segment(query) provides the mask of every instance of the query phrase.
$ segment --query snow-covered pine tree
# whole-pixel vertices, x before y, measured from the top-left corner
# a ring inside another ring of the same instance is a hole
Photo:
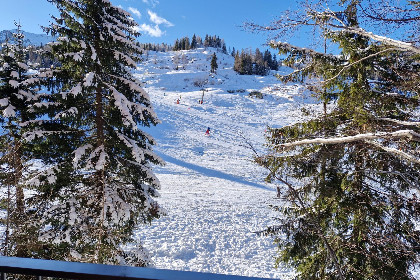
[[[196,49],[197,47],[197,39],[195,34],[194,34],[191,41],[190,49]]]
[[[247,73],[247,68],[252,74],[252,58],[249,57],[248,54],[246,54],[244,50],[241,50],[241,51],[240,55],[238,51],[237,56],[235,56],[234,66],[234,70],[240,74],[241,75],[246,75]]]
[[[203,43],[205,48],[209,47],[210,46],[210,42],[211,38],[207,33],[206,35]]]
[[[242,50],[240,57],[241,62],[241,66],[242,72],[240,72],[240,74],[247,75],[252,75],[253,73],[253,56],[251,50],[247,51]]]
[[[177,38],[175,42],[172,50],[175,51],[177,51],[181,49],[180,46],[179,40]]]
[[[266,75],[269,68],[268,67],[266,68],[265,66],[264,59],[263,55],[259,49],[257,48],[255,52],[254,59],[254,67],[253,72],[254,74],[263,76]]]
[[[276,55],[274,54],[272,58],[272,65],[271,69],[277,71],[279,70],[279,67]]]
[[[211,67],[211,73],[215,73],[218,67],[217,61],[217,57],[215,52],[212,57],[210,65]]]
[[[322,34],[341,49],[341,55],[326,54],[311,49],[301,48],[285,43],[271,43],[282,54],[287,55],[286,62],[292,65],[299,63],[304,66],[282,79],[286,81],[307,81],[307,77],[318,78],[323,82],[307,85],[321,93],[321,101],[330,102],[329,109],[311,120],[277,129],[271,129],[267,138],[272,152],[256,160],[270,171],[267,181],[277,180],[285,185],[284,196],[286,202],[278,207],[282,211],[277,224],[266,231],[277,235],[280,252],[277,263],[287,263],[297,269],[299,279],[412,279],[411,270],[418,261],[419,255],[420,233],[418,229],[420,202],[418,196],[420,192],[420,121],[419,117],[420,75],[419,63],[420,55],[420,41],[407,42],[418,38],[418,1],[410,2],[415,7],[396,1],[367,1],[347,0],[328,3],[328,7],[343,8],[337,11],[324,10],[324,0],[317,5],[302,5],[305,9],[303,14],[295,18],[290,17],[299,13],[286,13],[283,18],[270,27],[251,25],[262,30],[277,30],[281,35],[295,29],[297,21],[304,25],[318,26]],[[391,23],[395,29],[406,23],[402,30],[417,30],[417,34],[397,33],[408,37],[397,40],[367,32],[362,26],[369,27],[379,23],[382,31]]]
[[[6,213],[4,221],[5,231],[4,243],[2,245],[2,254],[9,256],[29,257],[34,244],[33,236],[34,232],[30,232],[30,222],[27,218],[26,200],[23,191],[27,187],[26,180],[30,172],[28,163],[32,158],[32,145],[24,140],[23,135],[32,129],[28,122],[35,117],[31,109],[36,97],[36,89],[34,81],[28,73],[29,67],[25,61],[26,49],[23,44],[24,38],[20,24],[16,23],[17,31],[13,34],[15,44],[4,43],[0,56],[0,123],[1,127],[0,144],[0,187],[7,193],[7,197],[2,204]]]
[[[51,45],[51,51],[62,65],[56,69],[43,70],[39,75],[48,81],[51,91],[44,99],[46,112],[51,118],[43,121],[45,130],[31,136],[43,145],[44,157],[50,158],[44,170],[31,181],[37,187],[39,193],[32,202],[39,210],[39,221],[45,226],[39,237],[51,245],[44,247],[43,257],[75,261],[143,266],[148,264],[148,258],[139,240],[133,241],[133,230],[142,223],[148,223],[162,214],[161,207],[152,199],[158,195],[159,182],[152,171],[151,164],[162,164],[161,160],[151,151],[155,140],[138,127],[159,124],[148,96],[133,73],[142,51],[135,39],[139,34],[135,30],[137,25],[126,11],[111,4],[109,0],[49,0],[58,8],[60,15],[46,31],[54,36],[59,35],[58,42]]]
[[[223,42],[222,45],[222,51],[224,54],[228,54],[227,48],[225,43],[223,39],[222,42]]]

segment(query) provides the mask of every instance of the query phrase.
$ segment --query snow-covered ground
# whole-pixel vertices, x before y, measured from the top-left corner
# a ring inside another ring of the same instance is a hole
[[[155,150],[166,162],[165,166],[154,168],[162,186],[158,201],[167,211],[168,215],[152,222],[151,226],[143,226],[136,231],[137,237],[147,249],[156,268],[276,278],[284,280],[293,278],[293,270],[285,267],[275,268],[276,247],[272,237],[260,236],[256,233],[274,222],[270,204],[276,203],[275,186],[264,182],[266,171],[253,162],[254,153],[249,144],[259,153],[263,153],[265,141],[264,133],[267,126],[279,127],[296,122],[306,117],[301,110],[303,106],[308,110],[321,110],[316,100],[299,85],[281,83],[273,76],[239,76],[232,70],[233,57],[217,52],[219,68],[216,74],[210,74],[210,59],[215,49],[160,53],[150,52],[139,66],[138,74],[151,98],[155,110],[163,124],[146,130],[158,140]],[[263,99],[248,96],[253,91],[263,92]],[[420,268],[416,268],[414,277],[420,280]],[[209,126],[211,136],[204,136]],[[203,96],[204,104],[198,104]],[[280,72],[291,71],[282,68]]]
[[[210,73],[210,59],[215,49],[199,49],[188,51],[161,53],[150,52],[147,59],[139,66],[138,72],[152,100],[155,110],[163,123],[148,131],[158,140],[157,153],[168,163],[163,167],[157,167],[155,171],[162,184],[160,203],[169,214],[138,230],[137,235],[149,251],[156,268],[183,270],[287,279],[293,275],[292,270],[285,268],[274,269],[276,250],[272,237],[259,236],[255,232],[264,229],[273,222],[273,214],[268,206],[275,201],[275,186],[264,183],[266,171],[253,162],[254,152],[249,147],[249,143],[260,153],[264,151],[264,133],[267,126],[283,126],[297,121],[302,117],[301,108],[303,104],[316,107],[314,99],[298,85],[283,85],[273,75],[264,77],[238,75],[232,70],[233,57],[217,52],[219,68],[216,75]],[[263,99],[250,97],[249,93],[256,90],[264,93]],[[205,136],[205,130],[210,127],[210,136]],[[204,103],[199,105],[203,92],[204,87]],[[174,70],[178,62],[178,70]]]

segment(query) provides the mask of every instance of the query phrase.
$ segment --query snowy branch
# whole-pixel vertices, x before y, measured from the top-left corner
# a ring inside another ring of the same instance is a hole
[[[411,174],[407,173],[403,173],[395,171],[375,170],[370,169],[366,169],[362,171],[365,172],[370,173],[389,174],[394,175],[399,177],[403,179],[408,185],[410,185],[415,188],[420,185],[420,181],[414,176]],[[402,199],[406,201],[410,200],[411,199],[401,194],[397,195]],[[371,189],[377,191],[375,192],[380,192],[380,191],[373,188],[369,188]],[[382,192],[381,193],[386,195],[389,196],[390,194]],[[413,183],[412,181],[414,181],[414,185]]]
[[[395,148],[391,148],[387,147],[384,146],[379,143],[372,141],[367,141],[367,143],[371,144],[379,148],[388,153],[390,153],[395,155],[398,157],[408,161],[412,163],[419,164],[420,166],[420,159],[413,156],[407,153],[402,151]]]
[[[359,141],[371,140],[381,138],[394,138],[403,137],[416,138],[420,139],[420,133],[416,133],[415,131],[411,130],[401,130],[394,132],[382,132],[374,133],[360,134],[352,136],[341,137],[331,138],[324,138],[306,139],[298,141],[276,145],[276,148],[285,148],[303,145],[314,144],[333,144],[348,143],[352,142]]]
[[[390,51],[397,50],[397,48],[389,48],[375,53],[362,58],[362,59],[356,61],[344,66],[336,75],[322,82],[322,83],[326,83],[330,81],[335,79],[340,76],[343,71],[349,68],[354,65],[359,63],[363,61],[376,56],[382,53]]]
[[[329,58],[334,60],[338,60],[338,57],[334,55],[315,51],[315,50],[308,48],[303,48],[292,45],[288,43],[282,42],[270,41],[270,46],[274,48],[280,48],[284,50],[289,52],[296,51],[305,55],[312,56],[310,57],[316,56],[320,56]]]
[[[420,48],[417,47],[409,43],[402,41],[393,39],[383,36],[377,35],[367,31],[362,28],[358,27],[349,26],[337,17],[337,14],[333,12],[324,12],[320,13],[315,11],[311,11],[316,18],[323,19],[326,17],[336,21],[339,24],[335,24],[331,22],[328,23],[329,26],[340,30],[334,32],[343,32],[360,35],[385,44],[386,45],[392,46],[397,49],[403,51],[414,52],[412,53],[420,54]]]
[[[402,41],[389,38],[382,36],[376,35],[361,28],[347,27],[340,27],[344,29],[344,32],[355,34],[356,34],[370,38],[370,39],[384,43],[384,44],[392,46],[400,50],[405,51],[412,52],[418,54],[420,54],[420,48],[416,47],[409,43],[404,42]]]
[[[311,68],[308,66],[306,67],[305,67],[301,69],[295,70],[291,73],[286,75],[281,75],[277,74],[276,76],[282,79],[287,80],[288,78],[296,76],[296,75],[305,71]]]
[[[378,120],[392,122],[402,125],[413,126],[420,126],[420,122],[418,121],[402,121],[389,118],[378,118]]]

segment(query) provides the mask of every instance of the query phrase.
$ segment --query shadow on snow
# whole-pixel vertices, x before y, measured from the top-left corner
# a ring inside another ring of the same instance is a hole
[[[207,176],[212,177],[218,178],[246,185],[253,187],[262,189],[264,190],[273,191],[273,189],[258,183],[250,182],[236,176],[212,169],[207,168],[186,162],[164,154],[155,150],[155,153],[160,157],[166,162],[174,164],[194,171],[203,174]]]

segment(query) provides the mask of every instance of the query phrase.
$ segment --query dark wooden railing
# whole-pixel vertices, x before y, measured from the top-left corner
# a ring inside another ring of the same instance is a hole
[[[0,266],[1,280],[6,280],[6,274],[16,274],[37,276],[38,280],[46,279],[44,277],[49,277],[80,280],[86,279],[93,280],[155,280],[263,280],[268,278],[255,278],[239,276],[194,272],[188,272],[135,267],[82,263],[46,260],[32,259],[10,257],[0,257]]]

